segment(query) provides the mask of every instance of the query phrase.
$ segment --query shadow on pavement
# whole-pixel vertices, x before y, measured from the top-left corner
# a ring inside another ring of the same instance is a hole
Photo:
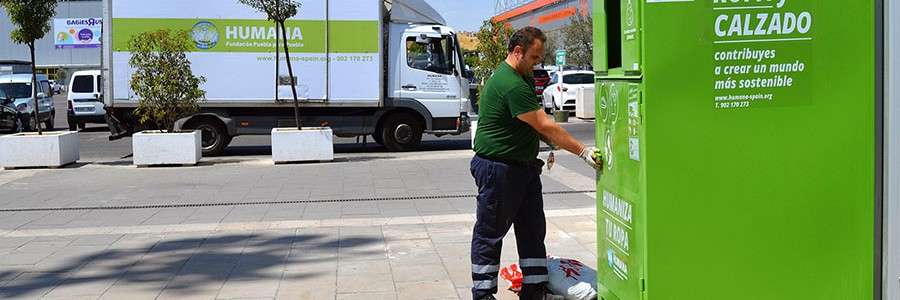
[[[0,279],[9,279],[13,276],[20,276],[0,289],[0,298],[7,299],[20,297],[33,291],[99,282],[113,282],[117,285],[152,283],[167,283],[164,290],[178,294],[195,292],[204,287],[208,289],[210,283],[238,280],[280,280],[286,267],[298,270],[300,265],[331,259],[337,260],[339,247],[347,248],[360,247],[376,242],[376,239],[363,237],[338,239],[323,235],[290,235],[279,237],[242,234],[206,238],[191,238],[160,242],[143,247],[131,247],[127,249],[110,249],[74,258],[54,269],[37,271],[25,269],[0,271]],[[317,271],[291,273],[294,279],[316,276]],[[349,250],[355,253],[366,254],[357,250]]]

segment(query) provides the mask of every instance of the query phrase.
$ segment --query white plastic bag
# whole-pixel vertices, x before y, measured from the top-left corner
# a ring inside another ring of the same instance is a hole
[[[597,298],[597,271],[587,266],[576,260],[563,258],[552,256],[548,256],[547,263],[548,267],[549,279],[548,287],[551,293],[563,296],[567,299],[574,300],[588,300]]]

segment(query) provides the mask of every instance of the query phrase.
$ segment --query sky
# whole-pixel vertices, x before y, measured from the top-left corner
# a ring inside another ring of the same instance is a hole
[[[494,10],[494,0],[424,0],[437,10],[444,18],[448,22],[448,26],[458,31],[477,31],[484,21],[492,17]]]

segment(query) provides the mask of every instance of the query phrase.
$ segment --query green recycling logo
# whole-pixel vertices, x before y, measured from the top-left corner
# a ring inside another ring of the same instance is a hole
[[[634,9],[633,0],[628,0],[626,8],[626,24],[631,28],[634,24],[634,17],[635,17],[634,13]]]
[[[214,47],[218,42],[219,38],[219,34],[216,26],[210,22],[206,21],[202,21],[195,24],[190,31],[190,35],[194,42],[197,48],[204,50],[208,50]]]

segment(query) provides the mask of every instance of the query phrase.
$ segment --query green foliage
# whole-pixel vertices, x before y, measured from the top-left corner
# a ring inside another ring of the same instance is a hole
[[[299,1],[285,0],[238,0],[239,3],[249,6],[260,12],[263,12],[267,14],[268,19],[280,24],[297,14],[301,5]]]
[[[561,49],[558,40],[558,35],[554,34],[547,34],[547,41],[544,45],[544,55],[542,59],[543,65],[551,65],[551,66],[556,64],[556,51]]]
[[[0,4],[5,8],[8,13],[13,24],[19,26],[11,32],[10,38],[18,44],[32,44],[36,40],[43,38],[51,28],[49,21],[55,14],[55,9],[57,5],[57,0],[0,0]]]
[[[505,60],[508,55],[508,45],[510,38],[514,33],[514,30],[505,23],[488,20],[483,23],[476,35],[479,41],[477,51],[481,54],[479,60],[473,64],[476,76],[486,80],[500,63]]]
[[[143,123],[150,121],[157,125],[160,129],[170,133],[174,131],[174,124],[178,119],[195,113],[199,108],[197,102],[204,99],[206,93],[198,87],[207,80],[203,77],[194,76],[191,69],[190,62],[186,57],[185,53],[192,49],[188,30],[174,31],[166,29],[155,31],[145,32],[132,36],[128,43],[128,49],[133,53],[128,65],[136,69],[130,80],[130,87],[139,98],[139,105],[135,112]]]
[[[5,8],[10,17],[10,21],[17,26],[10,34],[10,38],[18,44],[25,44],[29,47],[31,60],[32,72],[32,80],[33,94],[37,95],[37,86],[35,78],[35,40],[42,39],[50,29],[49,21],[55,14],[55,9],[57,5],[57,0],[0,0],[0,4]],[[33,118],[38,119],[37,98],[35,97],[33,104],[35,108]],[[38,134],[42,134],[41,126],[41,122],[35,122]]]
[[[471,68],[474,68],[478,62],[479,58],[479,56],[477,52],[468,52],[463,57],[465,64]]]
[[[566,51],[566,65],[587,66],[592,65],[593,55],[593,39],[592,28],[593,22],[591,16],[579,13],[571,18],[571,23],[562,30],[564,48]]]

